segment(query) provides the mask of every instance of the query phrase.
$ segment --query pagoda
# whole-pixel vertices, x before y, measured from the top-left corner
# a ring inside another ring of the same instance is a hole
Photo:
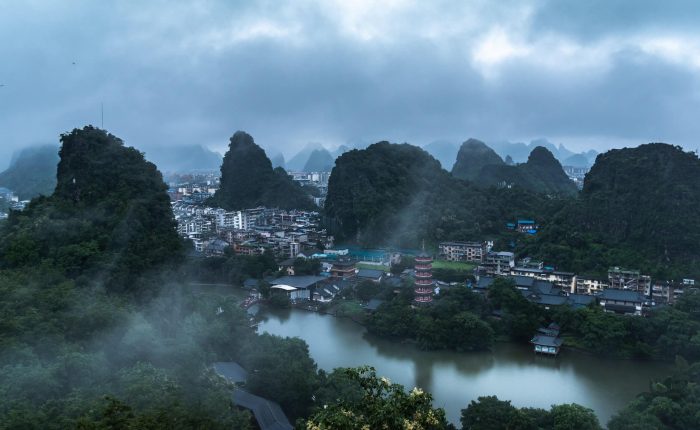
[[[432,276],[432,257],[425,253],[424,246],[422,251],[415,259],[415,281],[414,290],[415,294],[414,301],[418,304],[425,304],[433,302],[434,286],[434,282]]]

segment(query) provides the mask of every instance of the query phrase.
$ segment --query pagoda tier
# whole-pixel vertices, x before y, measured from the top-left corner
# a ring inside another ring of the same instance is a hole
[[[434,282],[432,278],[432,258],[424,253],[415,258],[415,264],[414,268],[415,272],[414,289],[415,297],[414,302],[418,304],[426,304],[432,302],[434,291]]]

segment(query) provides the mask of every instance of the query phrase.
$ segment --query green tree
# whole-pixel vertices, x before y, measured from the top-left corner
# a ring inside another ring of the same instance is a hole
[[[363,392],[361,399],[348,401],[344,400],[326,405],[313,414],[306,422],[306,430],[339,429],[379,429],[383,428],[392,429],[444,429],[448,427],[443,409],[433,409],[431,395],[417,388],[407,393],[402,385],[393,384],[385,378],[379,378],[372,367],[362,367],[355,369],[343,369],[349,379],[359,384]]]
[[[564,404],[552,406],[550,413],[553,421],[553,430],[600,430],[602,429],[595,414],[592,410],[576,404]]]

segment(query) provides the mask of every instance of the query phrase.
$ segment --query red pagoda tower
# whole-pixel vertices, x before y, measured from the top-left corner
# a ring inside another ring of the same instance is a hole
[[[414,301],[419,304],[425,304],[433,302],[434,286],[434,282],[432,278],[432,263],[433,259],[424,251],[415,258],[415,284],[414,288],[415,296]]]

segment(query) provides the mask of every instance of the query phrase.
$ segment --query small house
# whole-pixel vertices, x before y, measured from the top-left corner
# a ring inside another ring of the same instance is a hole
[[[357,275],[357,279],[361,281],[365,280],[370,281],[376,283],[380,283],[385,274],[385,272],[381,270],[371,269],[367,269],[363,268],[358,270]]]
[[[557,356],[563,343],[563,339],[559,338],[558,336],[554,336],[543,334],[537,333],[530,342],[534,345],[534,352],[543,354]]]

